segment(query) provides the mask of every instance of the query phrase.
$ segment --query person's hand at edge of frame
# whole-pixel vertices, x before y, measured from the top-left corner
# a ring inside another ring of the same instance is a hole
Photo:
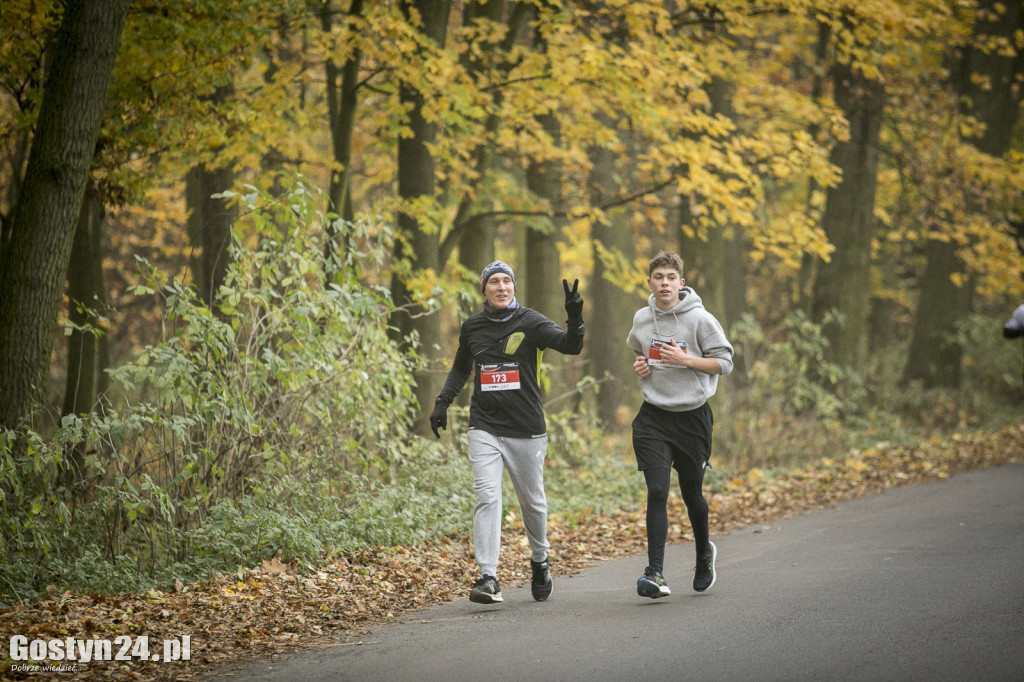
[[[567,279],[563,279],[563,287],[565,295],[565,309],[570,320],[577,320],[582,319],[583,299],[578,290],[579,279],[574,279],[571,291]]]
[[[435,436],[439,439],[441,437],[438,429],[446,430],[447,426],[447,406],[442,402],[437,402],[430,416],[430,426]]]

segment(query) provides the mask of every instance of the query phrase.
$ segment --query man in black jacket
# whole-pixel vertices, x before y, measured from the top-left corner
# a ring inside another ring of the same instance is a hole
[[[473,468],[476,503],[474,514],[474,552],[482,574],[470,591],[470,601],[487,604],[503,601],[496,575],[500,544],[503,470],[507,468],[518,498],[531,551],[532,593],[535,600],[543,601],[552,593],[546,537],[547,507],[543,481],[543,467],[547,444],[546,427],[538,378],[539,353],[548,347],[568,355],[578,355],[583,348],[584,326],[582,315],[583,302],[576,279],[571,290],[567,281],[563,280],[568,321],[565,330],[537,311],[520,305],[515,297],[515,274],[507,264],[496,260],[483,269],[479,282],[485,299],[483,311],[472,315],[462,323],[455,359],[429,420],[435,436],[447,426],[447,410],[472,375],[474,389],[470,408],[469,455]]]

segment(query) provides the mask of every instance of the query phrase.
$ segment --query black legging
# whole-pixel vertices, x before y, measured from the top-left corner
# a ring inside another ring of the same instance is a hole
[[[648,491],[646,516],[649,566],[660,573],[664,567],[664,555],[668,529],[667,502],[671,480],[671,471],[668,467],[643,470]],[[702,493],[703,471],[699,479],[679,479],[681,494],[687,510],[695,541],[698,556],[704,556],[709,548],[708,505]]]

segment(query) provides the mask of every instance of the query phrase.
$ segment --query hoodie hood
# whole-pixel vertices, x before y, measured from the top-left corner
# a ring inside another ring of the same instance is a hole
[[[664,311],[657,306],[655,294],[650,294],[648,298],[648,307],[652,313],[651,318],[655,333],[659,336],[672,337],[680,332],[679,316],[689,312],[704,309],[700,296],[689,286],[684,286],[680,291],[686,295],[669,311]],[[685,339],[676,338],[681,341]]]

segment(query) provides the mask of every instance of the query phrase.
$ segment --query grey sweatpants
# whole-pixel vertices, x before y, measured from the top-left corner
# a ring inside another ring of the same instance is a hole
[[[538,562],[546,559],[549,546],[546,537],[547,507],[543,481],[543,468],[547,445],[547,436],[520,439],[499,437],[477,429],[468,431],[469,457],[472,463],[476,504],[474,512],[474,552],[482,575],[496,576],[501,538],[502,508],[502,471],[507,468],[518,498],[533,560]]]

